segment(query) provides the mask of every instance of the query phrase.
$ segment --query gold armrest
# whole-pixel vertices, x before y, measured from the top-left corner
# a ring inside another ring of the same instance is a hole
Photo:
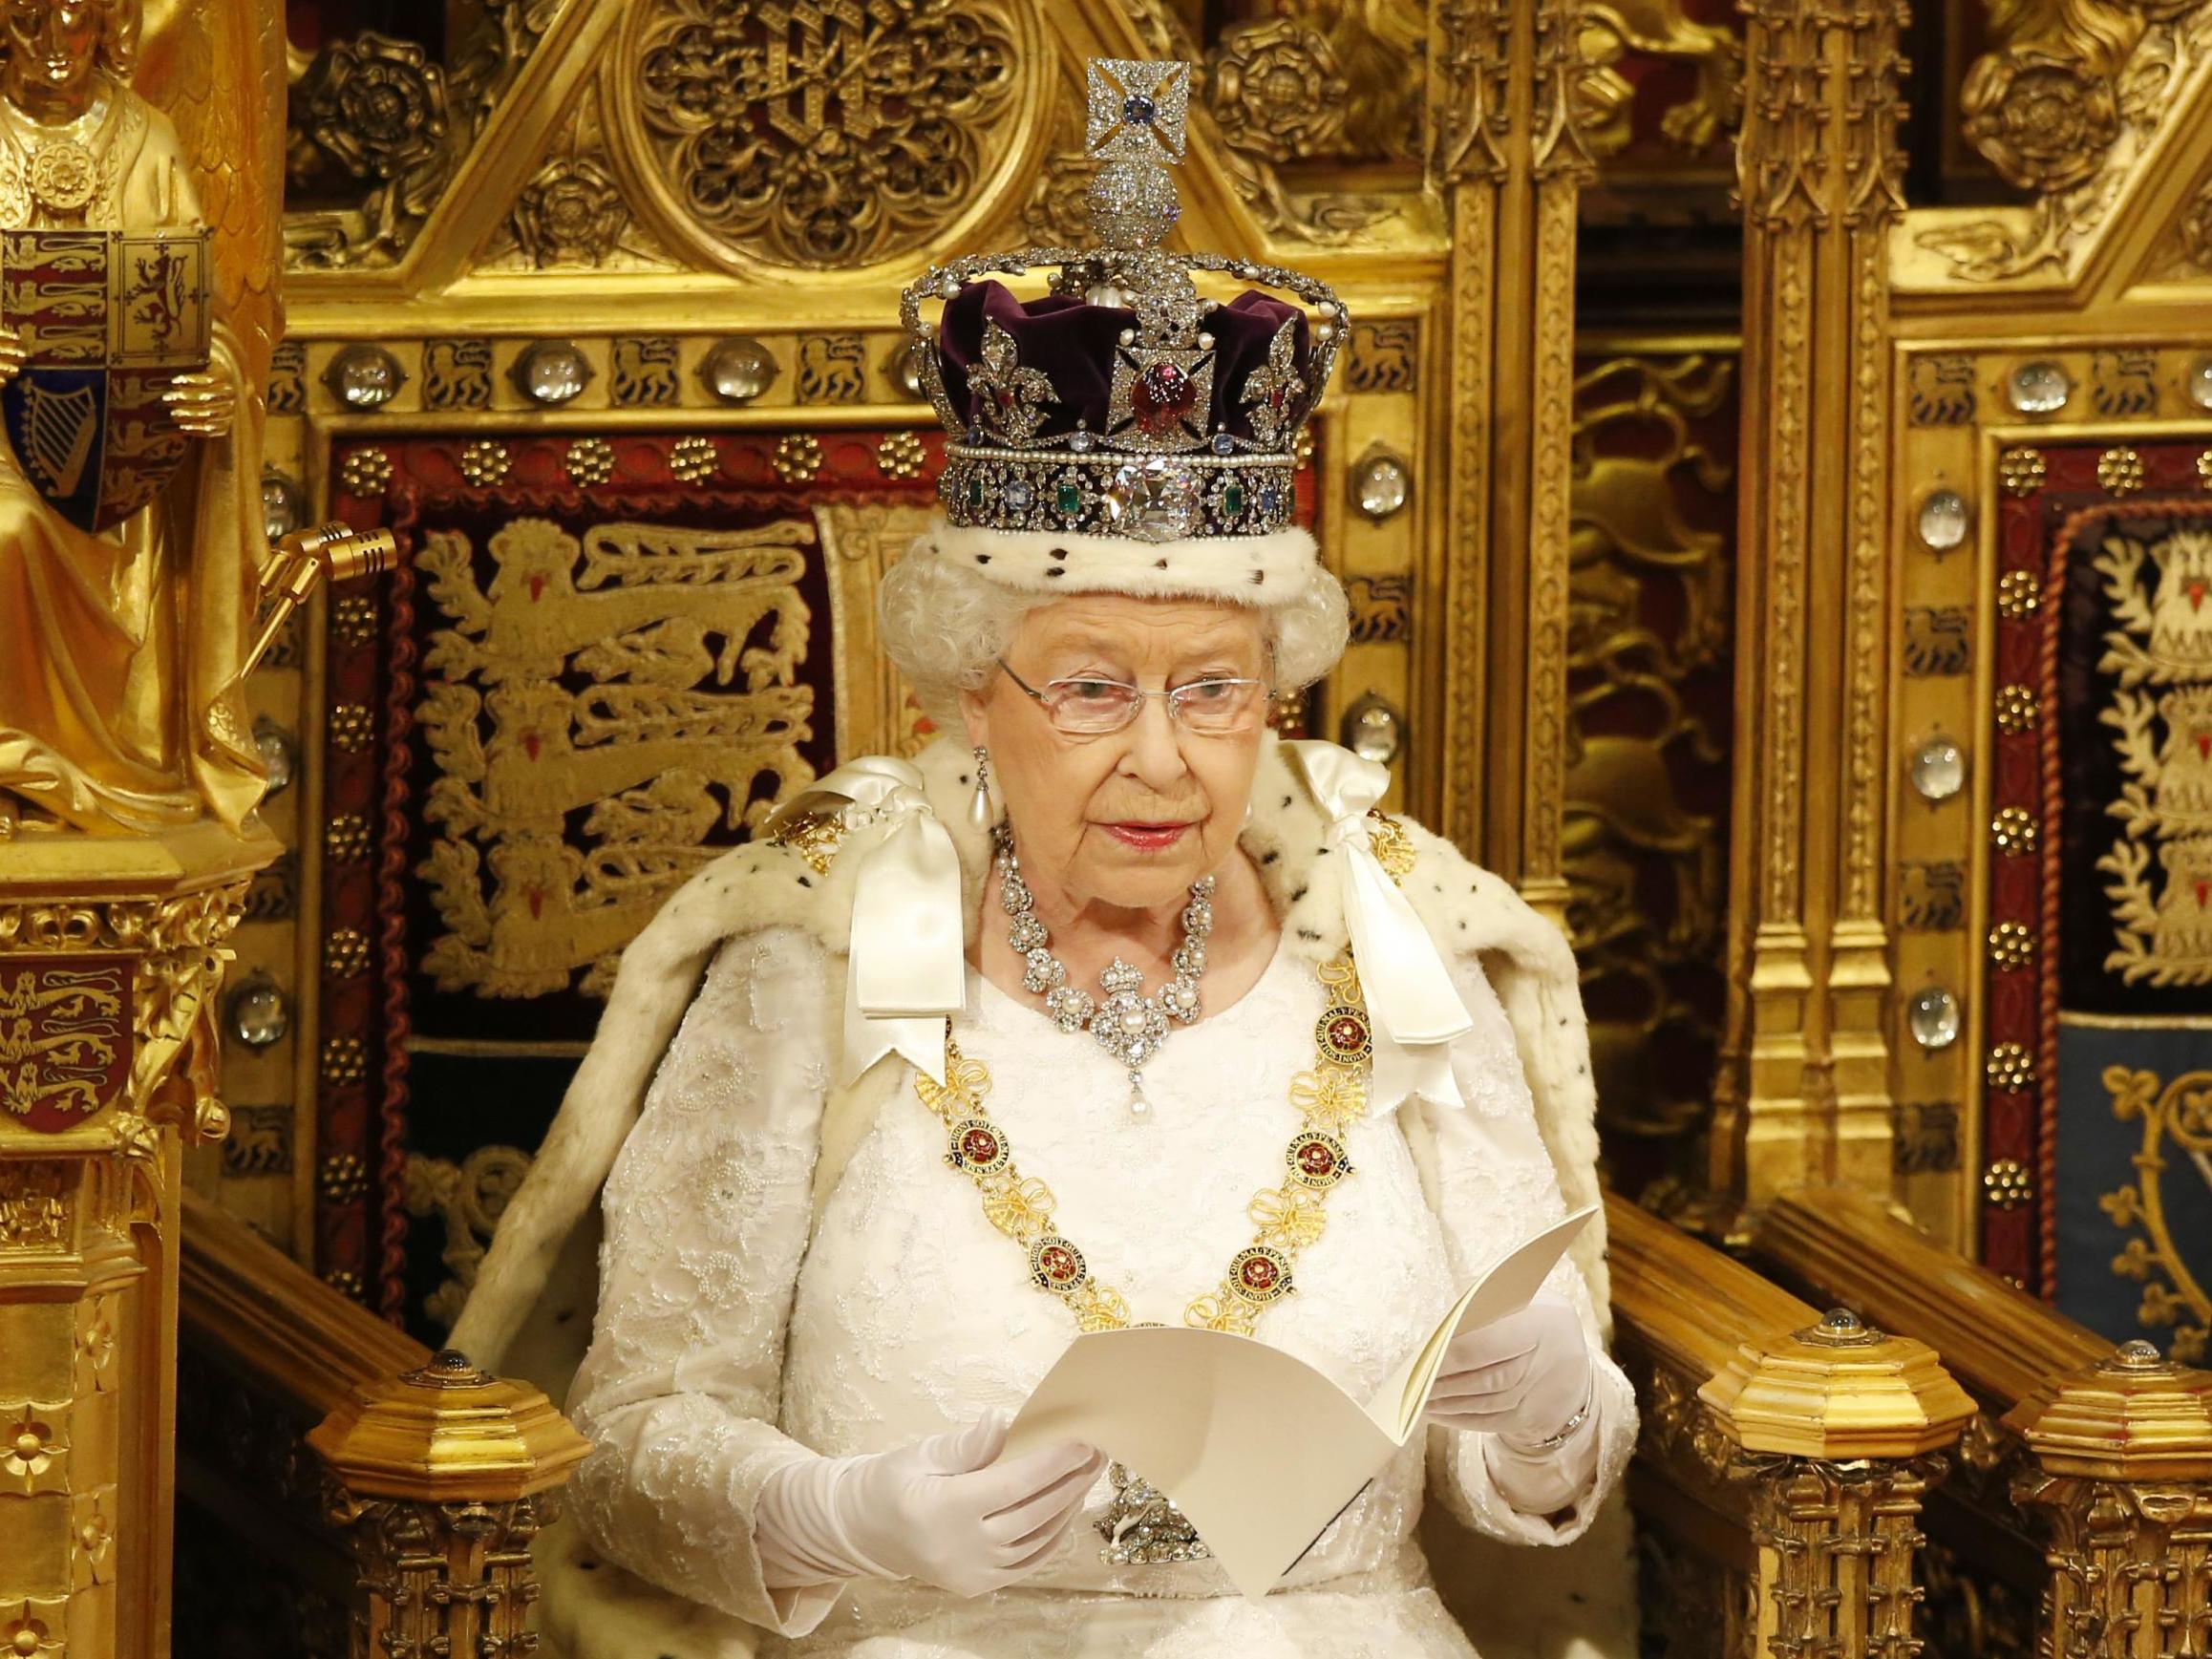
[[[346,1402],[357,1387],[420,1367],[430,1359],[430,1350],[351,1299],[336,1292],[246,1223],[202,1197],[187,1192],[182,1201],[182,1249],[180,1266],[180,1323],[195,1350],[210,1355],[308,1420],[319,1419]]]
[[[2006,1411],[2052,1375],[2097,1363],[2112,1354],[2112,1344],[2022,1291],[2001,1276],[1945,1248],[1861,1191],[1823,1188],[1787,1193],[1771,1205],[1753,1229],[1753,1248],[1790,1279],[1852,1306],[1875,1324],[1918,1337],[1937,1349],[1948,1369],[1978,1395]]]
[[[1642,1440],[1630,1488],[1673,1620],[1688,1610],[1712,1623],[1720,1652],[1823,1652],[1846,1659],[1905,1650],[1922,1589],[1916,1579],[1917,1516],[1927,1489],[1946,1469],[1945,1455],[1974,1409],[1925,1343],[1882,1333],[1840,1308],[1825,1315],[1727,1256],[1621,1200],[1607,1199],[1617,1344],[1643,1395]]]
[[[479,1653],[533,1651],[536,1584],[529,1544],[558,1512],[558,1491],[589,1448],[539,1390],[486,1375],[452,1351],[436,1353],[322,1283],[240,1221],[201,1199],[185,1197],[180,1315],[192,1347],[299,1426],[321,1419],[304,1437],[327,1466],[322,1517],[350,1535],[357,1566],[351,1583],[366,1593],[367,1651]],[[288,1524],[263,1494],[231,1495],[218,1502],[243,1530],[296,1560],[278,1538]]]
[[[1856,1192],[1817,1188],[1781,1196],[1754,1227],[1753,1247],[1791,1279],[1858,1303],[1882,1322],[1931,1342],[1988,1407],[1967,1440],[1975,1478],[1962,1482],[1938,1517],[1936,1547],[1984,1583],[2003,1576],[2008,1536],[2036,1541],[2010,1553],[2025,1563],[2017,1622],[2025,1626],[2030,1593],[2039,1590],[2038,1651],[2135,1659],[2169,1654],[2175,1631],[2204,1629],[2203,1585],[2212,1580],[2212,1374],[2167,1363],[2146,1341],[2114,1346],[1991,1272],[1943,1248],[1874,1200]]]

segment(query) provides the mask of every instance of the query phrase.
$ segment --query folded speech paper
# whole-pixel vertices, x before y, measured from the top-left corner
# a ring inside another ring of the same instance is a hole
[[[1595,1209],[1585,1208],[1520,1245],[1460,1294],[1433,1329],[1362,1405],[1307,1362],[1253,1338],[1182,1327],[1140,1327],[1078,1334],[1026,1401],[1010,1431],[1003,1457],[1063,1438],[1102,1449],[1176,1502],[1242,1593],[1263,1597],[1419,1427],[1448,1345],[1456,1334],[1494,1322],[1527,1306]]]

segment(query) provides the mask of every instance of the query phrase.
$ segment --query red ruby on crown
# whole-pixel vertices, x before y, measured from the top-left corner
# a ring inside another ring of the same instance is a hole
[[[1170,361],[1155,361],[1142,371],[1131,391],[1131,402],[1139,429],[1149,436],[1159,436],[1174,432],[1181,419],[1195,406],[1196,391],[1193,382],[1180,367]]]

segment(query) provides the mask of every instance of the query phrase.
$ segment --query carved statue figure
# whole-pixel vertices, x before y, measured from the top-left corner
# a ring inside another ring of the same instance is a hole
[[[238,691],[266,547],[261,500],[259,387],[274,328],[273,290],[251,274],[254,223],[222,211],[254,189],[260,118],[233,92],[262,71],[243,8],[158,5],[150,34],[138,0],[0,0],[0,276],[11,318],[47,297],[54,245],[18,237],[21,231],[184,232],[175,243],[188,260],[204,225],[201,186],[211,184],[219,210],[198,279],[215,288],[206,371],[160,375],[141,422],[124,428],[108,407],[102,464],[113,473],[117,449],[165,451],[181,465],[151,502],[111,526],[57,505],[53,468],[38,468],[40,414],[15,420],[0,462],[0,835],[57,825],[108,834],[156,831],[211,815],[236,833],[251,815],[266,783]],[[162,78],[177,82],[191,141],[132,83],[142,36],[164,55]],[[0,386],[35,372],[39,329],[0,325]],[[199,158],[211,151],[227,156],[212,177]],[[123,398],[111,372],[109,403]]]

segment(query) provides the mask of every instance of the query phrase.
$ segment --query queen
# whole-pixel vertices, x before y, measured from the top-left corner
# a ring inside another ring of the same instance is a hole
[[[1480,1533],[1528,1546],[1576,1539],[1613,1485],[1634,1437],[1633,1397],[1599,1338],[1592,1238],[1522,1312],[1454,1339],[1428,1423],[1265,1601],[1245,1601],[1143,1477],[1074,1443],[1001,1457],[1008,1417],[1078,1331],[1169,1320],[1240,1332],[1290,1351],[1363,1398],[1480,1269],[1595,1193],[1588,1059],[1572,957],[1560,932],[1435,836],[1377,810],[1385,771],[1329,744],[1276,740],[1269,709],[1329,670],[1346,643],[1346,599],[1295,518],[1295,448],[1348,326],[1334,294],[1297,273],[1163,251],[1188,81],[1180,64],[1092,66],[1095,251],[1032,250],[933,269],[905,298],[949,444],[941,520],[890,574],[882,601],[885,645],[945,736],[916,760],[856,760],[783,809],[767,843],[735,852],[687,885],[629,949],[596,1041],[454,1334],[478,1361],[517,1369],[588,1309],[556,1262],[588,1260],[588,1208],[605,1177],[596,1314],[567,1408],[595,1446],[571,1489],[582,1538],[547,1585],[550,1626],[580,1653],[596,1652],[580,1583],[641,1619],[656,1596],[688,1654],[1472,1654],[1433,1588],[1413,1533],[1427,1491]],[[1267,285],[1218,304],[1199,296],[1194,272]],[[1025,302],[990,275],[1050,268],[1051,292]]]

